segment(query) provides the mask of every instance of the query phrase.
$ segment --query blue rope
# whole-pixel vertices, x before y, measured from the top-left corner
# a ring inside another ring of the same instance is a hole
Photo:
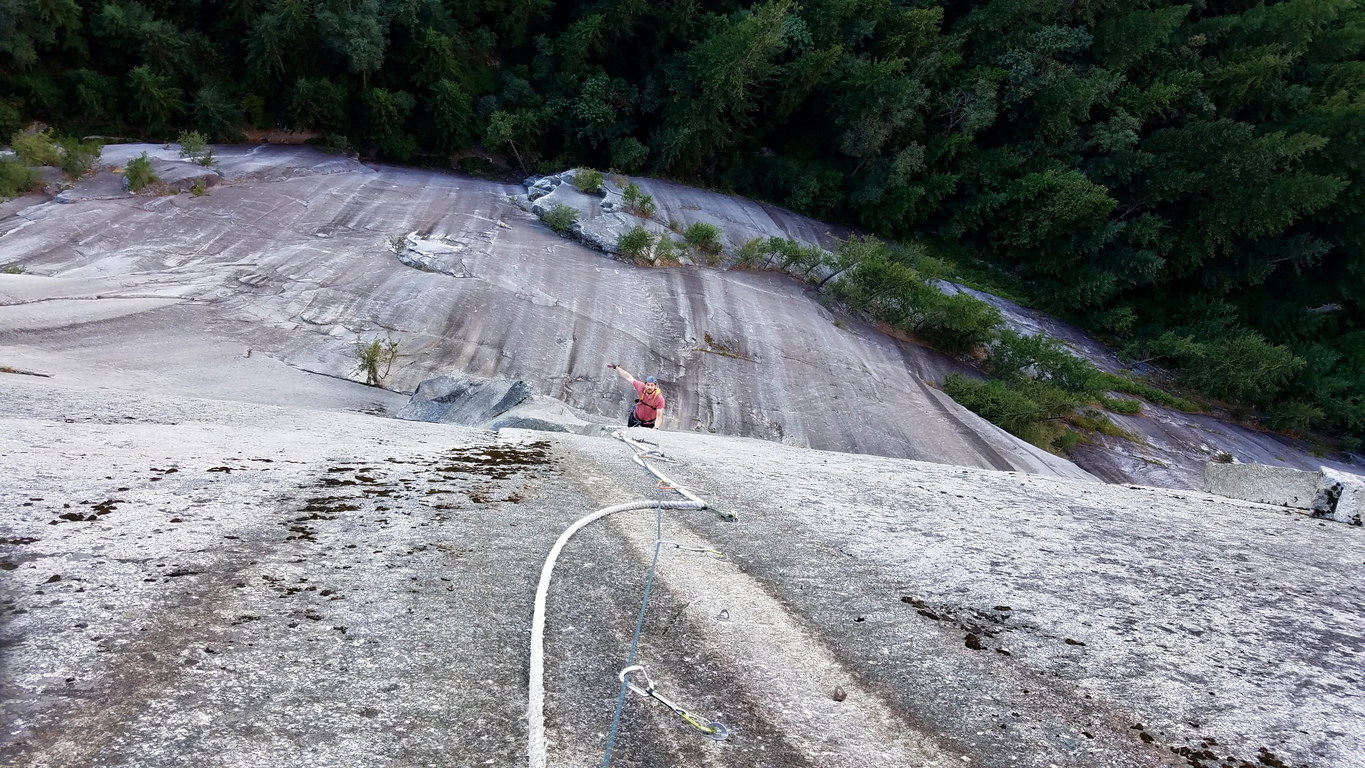
[[[656,520],[656,539],[653,558],[646,581],[641,605],[634,632],[626,665],[628,667],[634,665],[651,590],[662,542],[662,504],[660,500],[663,491],[659,490],[656,494],[657,509]],[[603,760],[601,764],[602,768],[609,768],[611,758],[628,689],[628,678],[624,678],[621,683],[609,733]]]

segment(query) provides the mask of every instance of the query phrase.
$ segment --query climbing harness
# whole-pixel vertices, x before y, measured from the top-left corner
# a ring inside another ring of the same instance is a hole
[[[631,690],[638,694],[652,698],[662,703],[674,713],[680,716],[683,721],[696,728],[709,738],[720,741],[729,737],[728,729],[720,722],[704,722],[699,718],[670,700],[657,691],[655,684],[641,665],[634,665],[624,668],[617,677]],[[645,685],[643,689],[629,678],[633,672],[644,678]]]
[[[594,521],[617,512],[652,508],[656,509],[655,551],[627,664],[633,665],[660,549],[662,544],[662,510],[667,509],[707,509],[707,504],[684,488],[678,486],[643,460],[651,450],[625,436],[622,430],[612,435],[635,448],[634,461],[656,476],[658,493],[673,489],[689,501],[636,501],[605,508],[580,518],[561,534],[553,546],[543,566],[535,597],[532,621],[527,719],[528,723],[528,755],[530,768],[546,768],[548,743],[544,723],[544,644],[546,605],[554,565],[561,551],[574,534]],[[644,690],[630,683],[627,677],[629,666],[621,674],[621,687],[602,766],[609,764],[627,686],[659,700],[709,737],[718,740],[728,737],[728,730],[719,723],[705,723],[652,691],[654,686],[646,675],[647,686]]]

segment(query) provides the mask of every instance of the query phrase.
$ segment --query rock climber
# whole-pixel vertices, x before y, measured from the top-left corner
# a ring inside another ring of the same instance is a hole
[[[647,376],[643,382],[636,379],[627,371],[616,364],[608,363],[607,368],[615,370],[618,376],[633,386],[637,397],[629,413],[627,426],[641,426],[649,428],[658,428],[658,422],[665,405],[665,399],[654,376]]]

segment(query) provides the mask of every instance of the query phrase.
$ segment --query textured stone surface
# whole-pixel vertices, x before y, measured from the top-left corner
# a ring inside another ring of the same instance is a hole
[[[1318,490],[1312,509],[1315,516],[1327,517],[1340,522],[1358,526],[1362,525],[1362,517],[1365,513],[1365,477],[1324,468]]]
[[[1201,765],[1365,766],[1365,705],[1359,693],[1365,626],[1359,601],[1361,531],[1291,511],[1197,493],[1111,485],[804,449],[724,436],[639,430],[668,479],[701,495],[714,509],[663,516],[663,546],[637,657],[665,695],[734,735],[722,744],[701,738],[656,702],[628,698],[612,765],[809,766],[1190,767],[1186,754],[1215,754]],[[535,582],[554,539],[580,515],[629,500],[667,498],[620,440],[555,433],[487,430],[384,418],[383,391],[287,368],[270,375],[283,390],[311,381],[311,399],[297,408],[180,397],[153,390],[133,372],[103,376],[96,362],[49,379],[0,373],[0,500],[7,512],[0,520],[0,764],[24,767],[524,765],[527,641]],[[556,570],[547,610],[547,722],[552,766],[600,763],[655,541],[656,517],[645,509],[594,522],[568,543]],[[255,357],[237,359],[237,375],[266,380]]]
[[[0,223],[0,263],[22,262],[29,275],[0,275],[0,343],[11,366],[52,355],[86,357],[183,387],[174,360],[217,342],[330,376],[355,377],[354,345],[378,338],[398,340],[401,353],[385,385],[405,392],[446,371],[527,382],[534,392],[609,421],[618,422],[630,399],[603,363],[617,360],[634,372],[659,376],[669,400],[668,426],[703,433],[747,435],[794,445],[1086,477],[1074,464],[1023,443],[956,405],[933,384],[961,364],[827,311],[800,284],[781,274],[721,271],[696,267],[657,269],[626,265],[555,234],[513,202],[526,188],[412,169],[374,168],[304,147],[214,147],[223,183],[208,194],[16,205]],[[733,198],[641,179],[665,216],[720,221],[732,242],[745,227],[751,236],[832,237],[809,219]],[[394,242],[410,237],[458,250],[462,277],[407,266],[394,253]],[[276,403],[270,387],[245,394],[235,381],[199,376],[183,392],[221,392]],[[177,153],[154,145],[106,146],[104,161],[121,164],[144,151],[170,163]]]
[[[429,379],[420,384],[407,404],[396,413],[397,418],[411,420],[475,426],[494,419],[531,397],[531,391],[525,382],[482,379],[455,373]]]
[[[1252,464],[1210,463],[1207,468],[1204,491],[1234,498],[1306,510],[1315,517],[1324,518],[1359,526],[1362,519],[1362,506],[1365,502],[1365,480],[1357,475],[1325,467],[1314,472]]]
[[[1204,491],[1234,498],[1306,510],[1311,509],[1322,478],[1322,472],[1252,464],[1210,462],[1206,468]]]
[[[525,188],[362,164],[302,148],[215,147],[225,182],[206,197],[126,197],[59,205],[32,198],[0,204],[0,263],[22,263],[30,275],[0,275],[0,367],[48,375],[0,374],[0,766],[509,766],[524,762],[527,646],[534,583],[553,540],[580,516],[612,504],[667,496],[598,421],[618,422],[629,400],[605,361],[662,378],[679,431],[633,431],[656,445],[660,471],[706,498],[714,510],[664,515],[662,553],[637,657],[667,696],[734,731],[727,743],[705,741],[654,702],[627,700],[614,766],[790,766],[1191,767],[1270,765],[1365,768],[1361,530],[1280,508],[1192,492],[1098,483],[1059,458],[1040,455],[953,405],[930,385],[958,364],[829,313],[782,275],[630,268],[556,236],[511,202]],[[642,511],[590,524],[564,549],[547,604],[547,714],[553,766],[599,764],[660,523]],[[354,342],[392,336],[403,346],[389,385],[402,390],[447,371],[526,382],[537,395],[500,416],[572,425],[577,435],[391,420],[407,396],[355,382]],[[1169,458],[1176,480],[1221,443],[1314,470],[1313,458],[1270,436],[1240,436],[1206,416],[1150,413],[1170,452],[1114,462],[1118,478]],[[649,182],[665,216],[708,216],[733,239],[779,233],[810,243],[828,235],[817,222],[700,190]],[[415,269],[398,261],[391,244],[407,234],[460,249],[469,278]],[[106,148],[124,158],[159,147]]]

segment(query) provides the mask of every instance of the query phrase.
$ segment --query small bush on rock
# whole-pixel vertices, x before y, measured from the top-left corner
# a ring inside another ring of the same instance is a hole
[[[596,170],[585,168],[578,168],[574,174],[573,181],[576,187],[582,192],[586,194],[599,195],[603,192],[604,178],[602,174]]]
[[[376,339],[366,343],[357,339],[354,352],[357,363],[355,371],[366,375],[366,384],[370,386],[379,386],[387,375],[398,355],[399,342],[391,338],[383,340]]]
[[[637,260],[647,255],[653,243],[653,236],[641,226],[637,225],[621,235],[618,239],[617,245],[621,253],[629,258]]]
[[[573,207],[562,204],[556,204],[542,216],[543,221],[557,233],[564,234],[568,232],[576,221],[578,213]]]
[[[652,217],[656,211],[656,206],[652,196],[642,193],[637,184],[629,183],[623,188],[623,202],[628,212],[646,218]]]
[[[719,228],[714,225],[703,222],[694,222],[683,233],[684,240],[690,245],[702,251],[718,254],[721,249]]]
[[[153,169],[148,155],[145,151],[138,157],[129,162],[125,170],[125,176],[129,190],[135,192],[158,180]]]
[[[767,242],[765,238],[753,238],[743,244],[736,253],[735,260],[737,265],[747,267],[756,266],[768,256]]]
[[[37,175],[27,166],[22,162],[13,158],[0,158],[0,199],[6,199],[18,196],[34,190],[40,187],[41,183]]]
[[[95,142],[83,142],[74,138],[65,138],[59,141],[62,151],[61,169],[70,177],[79,178],[89,171],[94,165],[100,153],[100,145]]]
[[[179,153],[181,157],[187,157],[198,161],[208,150],[206,137],[201,133],[196,131],[182,131],[179,136],[178,142],[180,146]]]
[[[15,133],[11,140],[12,146],[20,161],[29,166],[60,166],[62,161],[62,153],[60,147],[52,137],[50,130],[45,129],[41,131],[20,131]]]
[[[655,256],[658,262],[670,262],[676,260],[678,249],[678,244],[669,236],[663,233],[654,247]]]

